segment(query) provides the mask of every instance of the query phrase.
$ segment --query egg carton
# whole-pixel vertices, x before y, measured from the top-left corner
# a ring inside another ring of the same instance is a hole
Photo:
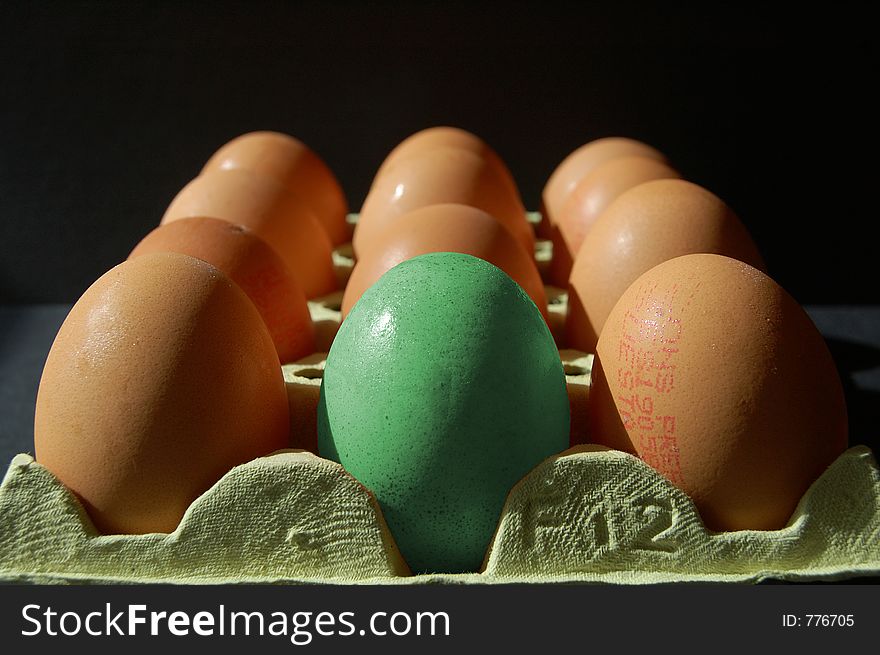
[[[0,581],[9,582],[64,583],[308,583],[361,584],[590,582],[632,584],[704,581],[723,582],[757,582],[767,578],[810,581],[880,574],[880,471],[870,450],[859,445],[843,453],[807,491],[787,526],[780,530],[712,533],[704,527],[690,499],[637,458],[622,452],[580,445],[541,463],[510,490],[480,573],[410,575],[372,495],[337,464],[302,450],[281,451],[236,467],[192,503],[176,530],[170,534],[99,535],[76,496],[28,454],[15,456],[0,487]]]
[[[100,535],[75,495],[27,453],[15,456],[0,487],[0,580],[9,582],[66,583],[307,583],[362,584],[585,582],[635,584],[702,581],[752,583],[767,579],[814,581],[880,575],[880,470],[870,449],[858,445],[843,453],[806,492],[785,529],[712,533],[703,524],[691,499],[635,456],[597,446],[578,445],[539,464],[510,490],[480,572],[461,574],[430,573],[411,576],[372,494],[336,463],[317,456],[316,412],[327,351],[340,324],[341,291],[309,302],[319,352],[282,368],[288,393],[295,447],[237,466],[192,503],[176,530],[170,534]],[[572,444],[588,441],[586,415],[592,354],[561,348],[572,415]],[[547,286],[550,328],[560,346],[567,303],[565,291]],[[337,275],[343,288],[353,263],[349,244],[333,252]],[[535,256],[545,273],[552,254],[548,242],[538,241]]]

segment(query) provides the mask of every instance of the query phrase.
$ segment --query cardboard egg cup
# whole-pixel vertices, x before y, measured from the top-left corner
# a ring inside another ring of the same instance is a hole
[[[48,583],[308,583],[359,584],[577,582],[632,584],[705,581],[756,582],[770,578],[782,580],[833,580],[880,574],[880,470],[870,449],[856,445],[840,456],[806,492],[785,529],[713,533],[705,528],[691,499],[635,456],[597,446],[576,446],[539,464],[510,490],[480,572],[453,575],[441,571],[412,575],[396,546],[374,496],[336,463],[317,457],[316,411],[326,355],[340,323],[341,290],[308,303],[316,329],[317,353],[282,367],[288,393],[294,449],[281,451],[236,467],[192,503],[176,530],[170,534],[99,535],[76,496],[28,454],[15,456],[0,487],[0,581]],[[573,443],[585,441],[591,354],[560,349],[570,399]],[[565,291],[547,286],[551,332],[561,346],[567,302]],[[348,243],[333,253],[341,289],[354,265]],[[546,275],[552,254],[547,240],[535,246],[539,269]],[[537,224],[541,216],[531,213],[530,222]]]

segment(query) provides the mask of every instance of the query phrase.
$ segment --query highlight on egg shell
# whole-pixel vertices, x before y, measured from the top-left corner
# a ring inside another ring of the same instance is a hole
[[[553,255],[550,268],[550,280],[558,286],[567,287],[573,263],[582,246],[584,239],[598,218],[621,193],[642,183],[657,179],[680,178],[679,173],[666,163],[648,157],[636,156],[620,156],[599,165],[577,183],[571,191],[552,229]]]
[[[272,338],[282,365],[312,354],[315,350],[315,333],[304,290],[276,252],[246,227],[218,219],[203,217],[191,217],[170,222],[155,228],[131,252],[128,259],[154,252],[176,252],[195,257],[216,267],[238,284],[256,306]]]
[[[634,139],[623,137],[604,137],[584,144],[566,156],[549,177],[542,192],[541,212],[550,224],[554,224],[569,196],[578,182],[600,165],[617,157],[630,156],[640,156],[668,163],[666,156],[650,145]]]
[[[201,260],[178,253],[153,253],[131,259],[111,269],[86,290],[63,323],[47,357],[37,395],[34,430],[35,458],[78,496],[97,529],[104,533],[172,532],[191,503],[233,467],[287,446],[290,437],[287,395],[275,348],[257,309],[240,288],[216,268]]]
[[[432,252],[457,252],[479,257],[502,269],[523,288],[547,320],[547,300],[543,284],[534,260],[504,225],[486,212],[470,206],[448,203],[428,206],[391,218],[376,235],[373,248],[355,264],[344,293],[341,310],[344,318],[365,291],[386,272],[406,259]]]
[[[316,153],[301,141],[287,134],[271,131],[258,131],[240,135],[222,146],[206,163],[201,171],[243,169],[274,180],[300,197],[308,204],[335,247],[351,239],[351,229],[346,220],[348,205],[343,191],[334,173]]]
[[[706,189],[687,181],[676,179],[660,179],[638,185],[622,193],[596,221],[585,237],[570,275],[568,287],[568,309],[566,319],[566,343],[571,347],[594,353],[596,344],[609,313],[625,290],[642,274],[663,261],[687,254],[712,253],[733,257],[763,271],[766,266],[747,229],[726,203]]]
[[[766,274],[738,260],[714,254],[692,254],[665,261],[643,274],[626,290],[612,309],[598,342],[590,394],[590,436],[595,442],[638,455],[691,497],[707,527],[715,531],[783,529],[810,484],[846,449],[848,437],[847,414],[841,380],[822,336],[798,303]]]
[[[521,201],[519,191],[509,168],[493,148],[479,136],[460,128],[448,126],[439,126],[424,129],[411,135],[398,144],[387,156],[378,169],[371,186],[375,186],[377,180],[399,163],[410,157],[441,147],[451,147],[472,152],[488,162],[504,185]]]
[[[560,357],[546,323],[521,287],[501,270],[479,258],[459,253],[430,253],[409,259],[392,268],[365,292],[342,325],[327,357],[318,409],[318,443],[320,455],[339,462],[375,495],[402,554],[414,573],[475,571],[479,568],[498,521],[505,498],[512,485],[544,459],[569,447],[569,404]]]
[[[276,251],[299,282],[309,299],[333,292],[337,285],[332,256],[332,243],[309,207],[300,197],[273,180],[242,169],[207,171],[187,184],[175,197],[165,212],[161,223],[197,216],[216,218],[247,227]]]
[[[407,158],[384,175],[378,180],[365,199],[353,237],[353,248],[358,257],[365,256],[373,246],[375,235],[387,221],[394,217],[422,207],[442,203],[454,203],[472,206],[487,212],[505,225],[529,254],[534,252],[534,235],[521,202],[503,183],[488,162],[478,155],[466,150],[444,146],[425,151]]]

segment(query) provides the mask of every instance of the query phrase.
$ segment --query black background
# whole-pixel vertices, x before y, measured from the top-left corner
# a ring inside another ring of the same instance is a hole
[[[72,302],[101,274],[120,261],[159,220],[167,204],[219,145],[254,128],[282,130],[300,138],[321,155],[341,180],[353,211],[359,208],[376,168],[393,145],[414,131],[436,124],[457,124],[485,138],[511,166],[528,209],[536,209],[546,177],[569,152],[593,138],[618,134],[645,140],[665,152],[685,176],[723,197],[747,224],[767,260],[770,273],[802,303],[876,303],[875,245],[865,234],[876,222],[873,194],[876,104],[867,97],[876,84],[876,71],[869,66],[869,20],[840,8],[813,13],[744,5],[682,9],[658,4],[519,3],[191,2],[3,2],[0,17],[0,303]]]

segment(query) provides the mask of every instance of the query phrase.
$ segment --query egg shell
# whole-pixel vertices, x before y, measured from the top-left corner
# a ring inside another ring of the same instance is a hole
[[[570,276],[566,325],[566,343],[570,346],[588,352],[595,352],[596,343],[610,311],[623,293],[640,275],[666,260],[692,253],[715,253],[735,258],[763,271],[766,265],[746,228],[726,203],[706,189],[687,181],[674,179],[662,179],[641,184],[623,193],[597,220],[585,238]]]
[[[622,156],[601,164],[579,181],[570,194],[552,228],[553,258],[550,268],[550,280],[558,286],[567,286],[573,262],[581,247],[584,239],[598,218],[620,194],[633,187],[652,180],[681,177],[677,171],[663,162],[643,156]]]
[[[442,203],[464,204],[483,210],[502,222],[529,253],[534,253],[534,235],[521,202],[501,181],[489,163],[480,156],[466,150],[448,147],[438,147],[407,158],[384,175],[370,191],[363,205],[354,234],[353,243],[355,253],[359,258],[368,253],[377,232],[391,218],[425,206]]]
[[[510,170],[494,149],[486,142],[476,135],[463,129],[449,126],[438,126],[422,130],[406,138],[391,151],[379,168],[374,178],[373,184],[402,160],[441,147],[450,147],[466,150],[479,156],[488,162],[504,185],[521,201],[519,191]]]
[[[341,327],[327,359],[318,411],[318,442],[320,455],[339,462],[375,495],[402,554],[414,572],[475,570],[480,566],[510,487],[543,459],[566,448],[569,442],[569,407],[564,371],[548,327],[525,292],[500,269],[478,258],[458,253],[432,253],[409,259],[390,270],[364,294]]]
[[[431,252],[459,252],[479,257],[502,269],[523,288],[547,320],[547,300],[542,282],[533,258],[501,223],[489,214],[473,207],[457,204],[439,204],[421,208],[390,219],[376,235],[373,248],[355,265],[343,296],[342,313],[345,317],[362,294],[386,272],[404,260]]]
[[[588,142],[570,153],[553,171],[543,189],[541,211],[545,218],[551,225],[555,223],[569,195],[580,180],[600,165],[615,158],[625,156],[643,156],[663,162],[667,162],[665,155],[651,146],[635,139],[623,137],[605,137]]]
[[[590,435],[595,442],[636,454],[692,497],[707,527],[715,531],[780,529],[785,526],[806,489],[847,447],[847,418],[843,391],[836,367],[820,333],[794,299],[765,274],[741,261],[715,254],[691,254],[663,262],[636,279],[614,306],[599,340],[590,393]]]
[[[34,432],[36,459],[79,497],[97,528],[104,533],[170,532],[176,527],[191,502],[234,466],[287,446],[289,423],[287,396],[274,344],[254,305],[239,287],[212,265],[179,253],[154,253],[126,261],[107,272],[82,295],[62,325],[47,358],[37,395]]]
[[[272,131],[259,131],[241,135],[222,146],[208,161],[202,169],[202,173],[214,170],[244,169],[275,180],[304,200],[310,207],[334,246],[351,240],[351,229],[346,220],[348,205],[343,191],[335,175],[323,160],[303,142],[289,135]]]
[[[161,224],[184,218],[203,216],[220,219],[247,227],[276,251],[301,285],[308,299],[330,293],[336,288],[336,275],[333,264],[332,243],[309,207],[301,198],[273,180],[242,169],[208,171],[191,181],[175,197],[162,218]]]
[[[315,352],[315,335],[306,297],[302,288],[276,252],[246,227],[207,217],[191,217],[160,225],[146,236],[133,250],[129,258],[155,252],[178,252],[206,261],[219,269],[241,287],[256,306],[273,339],[281,364],[290,362]]]

